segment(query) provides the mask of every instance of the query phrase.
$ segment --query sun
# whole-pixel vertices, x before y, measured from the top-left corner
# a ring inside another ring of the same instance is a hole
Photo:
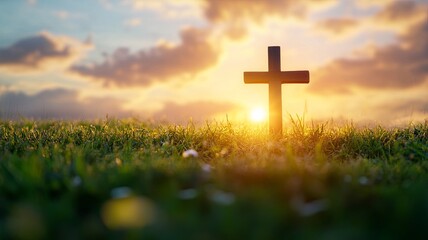
[[[250,120],[253,122],[264,122],[266,119],[266,112],[263,108],[259,108],[253,108],[250,113]]]

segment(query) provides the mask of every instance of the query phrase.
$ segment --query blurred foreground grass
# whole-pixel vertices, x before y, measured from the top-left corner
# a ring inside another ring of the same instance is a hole
[[[278,141],[270,141],[262,127],[240,126],[227,123],[211,123],[202,127],[167,125],[152,125],[142,122],[108,120],[97,122],[0,122],[0,239],[76,239],[87,238],[128,239],[288,239],[428,239],[428,122],[397,128],[357,128],[351,124],[340,127],[328,124],[308,125],[296,120]],[[191,149],[196,151],[187,152],[189,156],[183,157],[183,152]]]

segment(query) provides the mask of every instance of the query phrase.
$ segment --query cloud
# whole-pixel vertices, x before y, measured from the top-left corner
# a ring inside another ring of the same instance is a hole
[[[359,25],[359,21],[355,19],[347,18],[329,18],[331,19],[326,19],[318,22],[316,25],[316,29],[323,31],[329,34],[336,35],[343,35],[347,33],[348,33],[354,29]]]
[[[133,19],[129,19],[124,22],[125,25],[128,26],[134,27],[139,26],[140,26],[142,21],[141,20],[140,18],[131,18]]]
[[[182,17],[204,17],[210,23],[210,27],[220,29],[221,33],[233,40],[238,40],[246,36],[248,29],[248,25],[254,23],[262,23],[265,19],[273,16],[284,18],[288,17],[301,18],[307,15],[308,10],[331,3],[337,0],[303,0],[299,1],[287,0],[269,0],[259,1],[237,0],[121,0],[124,4],[130,6],[136,10],[150,10],[158,12],[161,16],[173,18]]]
[[[35,5],[37,2],[37,0],[27,0],[27,2],[26,0],[27,4],[31,5]]]
[[[86,51],[91,48],[90,44],[82,43],[68,37],[60,36],[56,36],[47,32],[43,32],[38,35],[22,39],[16,42],[10,46],[5,48],[0,48],[0,71],[11,73],[22,72],[37,72],[52,69],[61,68],[65,68],[69,66],[74,62],[83,56]]]
[[[240,19],[250,19],[257,22],[264,20],[264,18],[274,16],[286,17],[290,16],[299,17],[303,17],[306,13],[311,4],[322,3],[331,1],[312,1],[308,0],[304,1],[300,1],[282,0],[284,1],[274,0],[257,1],[237,0],[232,1],[226,0],[205,0],[205,16],[210,20],[214,22],[223,21],[236,21]]]
[[[354,3],[359,7],[366,7],[364,8],[375,6],[383,6],[395,1],[396,0],[375,0],[377,1],[369,0],[359,0]]]
[[[106,117],[106,115],[119,118],[130,117],[132,113],[122,109],[120,102],[118,100],[111,98],[92,98],[80,99],[78,92],[73,90],[61,89],[55,89],[51,90],[45,90],[34,95],[28,95],[22,92],[15,92],[11,91],[3,92],[0,96],[0,118],[5,119],[17,119],[21,118],[40,119],[57,119],[72,120],[95,119],[101,119]]]
[[[428,99],[424,98],[419,98],[417,99],[413,98],[408,99],[401,99],[398,101],[390,101],[381,103],[377,105],[373,112],[376,116],[376,118],[392,122],[399,123],[407,123],[411,121],[415,122],[428,120]]]
[[[413,17],[414,15],[419,13],[421,8],[414,2],[410,1],[396,1],[388,5],[377,14],[376,13],[376,17],[380,20],[391,21],[400,21],[409,18]]]
[[[192,5],[196,4],[198,0],[122,0],[122,2],[126,5],[130,5],[135,9],[139,10],[144,9],[160,9],[164,10],[165,8],[173,6],[185,6]]]
[[[290,17],[288,16],[300,17],[304,16],[309,8],[324,5],[327,3],[335,2],[335,0],[304,0],[300,1],[286,0],[269,0],[259,1],[237,0],[151,0],[122,0],[122,4],[129,6],[137,10],[153,10],[168,16],[172,11],[176,12],[172,15],[180,14],[187,9],[191,9],[195,13],[202,9],[204,17],[211,22],[228,22],[246,19],[252,21],[261,21],[265,18],[271,16]]]
[[[411,26],[427,20],[427,14],[428,8],[426,4],[419,3],[419,4],[412,1],[397,1],[391,3],[387,5],[381,10],[373,17],[373,23],[384,27],[397,30],[400,32],[404,32]]]
[[[127,6],[131,6],[135,10],[150,10],[155,11],[161,14],[161,17],[164,17],[172,19],[183,18],[196,17],[200,17],[201,13],[200,6],[201,1],[197,0],[122,0],[122,3]]]
[[[43,120],[50,119],[73,120],[84,120],[103,119],[107,116],[117,118],[141,117],[145,119],[150,117],[155,120],[161,120],[176,123],[187,123],[190,119],[199,122],[211,119],[222,114],[233,111],[237,109],[237,105],[227,102],[199,101],[182,104],[178,104],[171,102],[166,102],[160,110],[152,113],[144,112],[144,109],[138,111],[125,110],[121,101],[117,99],[109,97],[95,98],[80,98],[79,93],[75,90],[56,88],[58,89],[44,90],[34,95],[30,95],[19,91],[5,90],[0,93],[0,119],[22,119],[20,118]]]
[[[356,87],[372,89],[397,89],[413,87],[423,83],[428,80],[428,40],[428,21],[424,21],[413,27],[404,35],[400,36],[398,43],[374,49],[371,56],[356,58],[343,58],[335,60],[315,71],[313,75],[314,79],[309,87],[312,91],[320,93],[324,92],[347,93]]]
[[[62,10],[57,11],[53,12],[53,15],[58,18],[62,20],[65,20],[70,18],[71,16],[71,15],[68,11]]]
[[[301,18],[305,17],[309,9],[321,5],[332,2],[331,0],[316,1],[314,0],[299,1],[285,0],[271,0],[259,1],[237,0],[231,1],[229,0],[204,0],[204,4],[203,4],[205,17],[213,24],[219,26],[226,23],[224,33],[229,37],[234,40],[242,38],[247,34],[249,23],[262,23],[266,18],[274,16],[284,18],[288,17]]]
[[[428,99],[410,99],[410,100],[393,103],[390,102],[381,106],[380,109],[386,109],[390,111],[391,112],[406,114],[410,111],[412,112],[428,114]]]
[[[283,1],[274,0],[264,1],[250,1],[238,0],[234,1],[218,0],[206,0],[202,1],[188,0],[175,1],[167,0],[160,1],[122,0],[123,4],[131,6],[135,9],[148,9],[163,12],[166,6],[171,6],[175,9],[180,9],[184,6],[196,6],[203,9],[205,18],[209,21],[208,27],[200,28],[191,27],[181,31],[181,43],[174,45],[165,42],[146,50],[142,50],[133,53],[126,47],[118,48],[101,62],[84,65],[75,65],[70,68],[71,71],[89,79],[100,82],[107,86],[127,87],[134,86],[149,86],[155,83],[164,82],[179,78],[191,80],[199,73],[217,64],[221,51],[209,40],[217,36],[216,33],[225,34],[231,39],[238,39],[245,35],[247,31],[245,21],[260,22],[268,16],[276,15],[281,17],[290,16],[304,16],[311,3],[316,5],[321,1],[309,0],[297,3],[291,0]],[[219,37],[217,43],[222,41]],[[321,3],[332,1],[325,0]]]
[[[223,113],[225,117],[227,113],[235,110],[239,107],[233,103],[225,102],[201,101],[197,101],[184,104],[177,104],[173,102],[166,102],[163,108],[152,115],[153,119],[158,120],[166,120],[170,121],[172,120],[177,123],[183,123],[187,122],[191,119],[197,122],[203,121],[211,119]]]
[[[344,18],[330,18],[319,21],[315,25],[315,29],[328,34],[334,37],[347,35],[363,30],[367,31],[374,30],[378,31],[383,30],[391,31],[402,34],[407,32],[410,27],[423,21],[426,21],[428,8],[426,4],[413,2],[414,1],[373,1],[369,3],[378,7],[378,11],[369,17],[360,19],[343,17]],[[363,2],[356,2],[355,4],[361,8],[360,11],[364,11],[364,8],[372,5],[367,5]]]
[[[217,62],[219,55],[219,51],[208,41],[208,32],[206,31],[194,28],[187,28],[181,32],[181,43],[177,45],[172,45],[167,43],[163,43],[146,51],[144,50],[131,54],[128,48],[118,48],[112,55],[107,57],[102,63],[85,66],[81,65],[73,66],[71,70],[83,76],[89,77],[102,82],[106,85],[113,85],[121,87],[130,86],[147,86],[157,82],[167,81],[173,78],[180,77],[192,77],[202,71],[214,66]]]

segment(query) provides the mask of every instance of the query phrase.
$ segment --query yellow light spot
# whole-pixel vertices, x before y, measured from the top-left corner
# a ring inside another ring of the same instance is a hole
[[[250,120],[253,122],[261,122],[266,121],[266,111],[262,108],[255,108],[251,110],[250,116]]]
[[[142,197],[131,196],[126,198],[114,199],[110,200],[103,205],[101,215],[104,222],[108,228],[113,229],[120,229],[139,228],[143,227],[148,224],[153,220],[154,216],[154,207],[151,201],[147,199]]]

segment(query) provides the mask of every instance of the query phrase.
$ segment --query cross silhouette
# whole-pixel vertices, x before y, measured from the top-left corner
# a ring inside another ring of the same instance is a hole
[[[268,72],[244,72],[244,81],[246,84],[257,83],[265,83],[269,84],[269,131],[271,135],[282,135],[282,95],[281,88],[283,83],[309,83],[309,71],[306,70],[302,71],[281,71],[280,46],[270,46],[268,49]]]

